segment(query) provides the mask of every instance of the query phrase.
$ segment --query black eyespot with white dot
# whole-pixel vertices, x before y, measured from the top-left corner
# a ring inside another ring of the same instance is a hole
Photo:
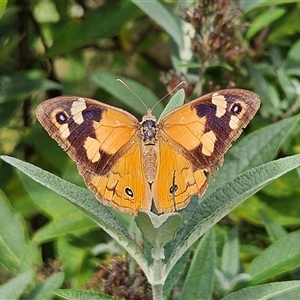
[[[177,184],[173,184],[170,188],[170,189],[169,191],[171,195],[174,195],[178,189],[178,185]]]
[[[234,103],[231,108],[231,113],[235,115],[239,115],[241,113],[242,109],[242,107],[240,103]]]
[[[61,111],[57,113],[56,116],[56,120],[60,125],[64,124],[68,122],[68,118],[67,114],[63,111]]]
[[[128,197],[133,198],[134,197],[134,193],[132,189],[128,187],[127,186],[124,190],[125,193]]]

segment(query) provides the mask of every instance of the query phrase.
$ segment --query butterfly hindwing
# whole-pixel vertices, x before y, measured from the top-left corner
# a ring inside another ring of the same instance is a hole
[[[112,206],[124,212],[135,214],[141,209],[150,210],[152,201],[150,188],[143,171],[140,141],[136,141],[115,163],[111,170],[106,175],[98,175],[86,171],[83,165],[79,165],[79,171],[82,175],[87,185],[95,194],[98,199],[104,204]]]
[[[154,203],[158,213],[166,213],[175,211],[183,208],[188,204],[190,199],[194,194],[198,194],[200,197],[205,191],[208,184],[207,179],[203,171],[204,170],[195,170],[191,163],[179,152],[166,141],[160,139],[159,146],[160,149],[157,164],[157,175],[152,187]]]

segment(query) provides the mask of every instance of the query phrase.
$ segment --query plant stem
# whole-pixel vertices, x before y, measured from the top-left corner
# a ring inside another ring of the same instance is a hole
[[[152,249],[153,267],[153,273],[154,283],[152,286],[152,288],[153,300],[163,300],[163,261],[161,261],[165,258],[164,253],[164,249],[159,247],[155,247]]]

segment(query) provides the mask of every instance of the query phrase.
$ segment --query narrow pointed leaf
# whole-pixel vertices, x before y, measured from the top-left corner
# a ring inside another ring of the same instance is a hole
[[[299,295],[300,291],[300,281],[289,281],[287,282],[279,282],[271,283],[253,287],[249,287],[242,289],[227,296],[221,299],[224,300],[253,300],[253,299],[257,300],[278,299],[297,299]],[[294,291],[295,293],[293,298],[286,298],[285,295],[289,294]]]
[[[33,279],[34,279],[35,273],[33,270],[29,270],[11,279],[0,287],[0,299],[18,300],[23,293],[25,292],[26,288]]]
[[[32,178],[36,181],[49,188],[66,198],[84,212],[112,237],[122,246],[126,249],[129,254],[136,260],[146,274],[149,272],[148,264],[139,246],[132,240],[128,231],[122,222],[112,214],[109,208],[103,205],[93,196],[91,192],[83,189],[54,175],[35,166],[12,157],[5,156],[1,156],[2,159],[14,166]]]
[[[196,250],[184,284],[182,292],[180,296],[180,300],[191,299],[205,300],[211,298],[213,286],[214,274],[216,262],[216,250],[215,235],[213,229],[206,234],[202,238]]]
[[[287,172],[296,168],[300,165],[300,155],[296,155],[273,161],[247,171],[230,181],[203,200],[195,209],[190,217],[189,222],[186,223],[184,229],[178,238],[178,244],[174,246],[174,250],[168,263],[167,272],[169,272],[173,266],[183,253],[200,237],[210,228],[234,208],[273,180],[279,177]]]
[[[12,273],[14,273],[18,270],[25,271],[34,266],[39,264],[41,260],[37,246],[33,244],[30,240],[26,229],[25,222],[22,218],[21,214],[13,210],[9,203],[4,194],[0,192],[0,263],[8,270]]]
[[[59,288],[63,284],[64,278],[64,273],[60,272],[56,273],[45,279],[42,283],[38,284],[36,288],[27,296],[21,299],[24,300],[42,300],[40,299],[47,300],[52,300],[54,297],[53,291],[51,290]]]
[[[131,0],[131,1],[147,14],[147,15],[159,24],[174,40],[177,44],[177,45],[181,45],[183,41],[182,42],[182,38],[181,30],[176,19],[176,16],[168,11],[161,3],[160,1],[156,0],[149,1]]]
[[[53,291],[55,294],[63,299],[70,300],[117,300],[117,299],[111,296],[106,295],[101,293],[96,292],[84,291],[80,290],[64,289],[59,289]]]

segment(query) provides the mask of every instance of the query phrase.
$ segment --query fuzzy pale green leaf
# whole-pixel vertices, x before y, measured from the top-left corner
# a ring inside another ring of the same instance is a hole
[[[206,198],[196,207],[177,239],[178,243],[174,246],[174,250],[168,263],[167,270],[168,273],[183,253],[200,237],[210,228],[234,208],[273,180],[279,177],[287,172],[300,166],[300,155],[295,155],[264,164],[260,166],[247,171],[238,176],[233,180],[229,181]]]
[[[34,279],[35,273],[33,270],[29,270],[11,279],[0,287],[0,299],[18,300],[20,297],[25,291],[30,282]]]
[[[138,215],[135,220],[139,228],[142,232],[145,238],[149,240],[149,241],[154,247],[161,248],[167,243],[173,239],[176,232],[180,224],[181,220],[180,214],[176,213],[157,215],[149,211],[140,211]]]
[[[14,166],[39,183],[51,189],[67,199],[85,213],[122,246],[126,249],[129,254],[135,259],[146,274],[149,272],[148,264],[139,246],[132,240],[128,231],[122,222],[117,218],[114,215],[109,208],[99,203],[90,191],[81,188],[56,176],[33,165],[11,157],[5,156],[1,156],[2,159]]]
[[[225,297],[221,300],[265,300],[270,299],[275,300],[275,297],[277,300],[282,299],[288,300],[293,299],[297,299],[299,295],[300,289],[300,281],[288,281],[286,282],[278,282],[272,283],[251,287],[244,288]],[[284,296],[294,291],[294,298],[287,298]]]
[[[56,289],[58,290],[54,290],[53,292],[62,299],[71,300],[115,300],[117,299],[111,296],[105,295],[104,294],[92,291],[86,291],[71,289]]]
[[[216,248],[215,235],[213,229],[204,235],[199,244],[195,252],[188,272],[185,280],[181,295],[180,296],[180,300],[191,299],[205,300],[211,298],[213,287],[214,273],[216,262]]]

